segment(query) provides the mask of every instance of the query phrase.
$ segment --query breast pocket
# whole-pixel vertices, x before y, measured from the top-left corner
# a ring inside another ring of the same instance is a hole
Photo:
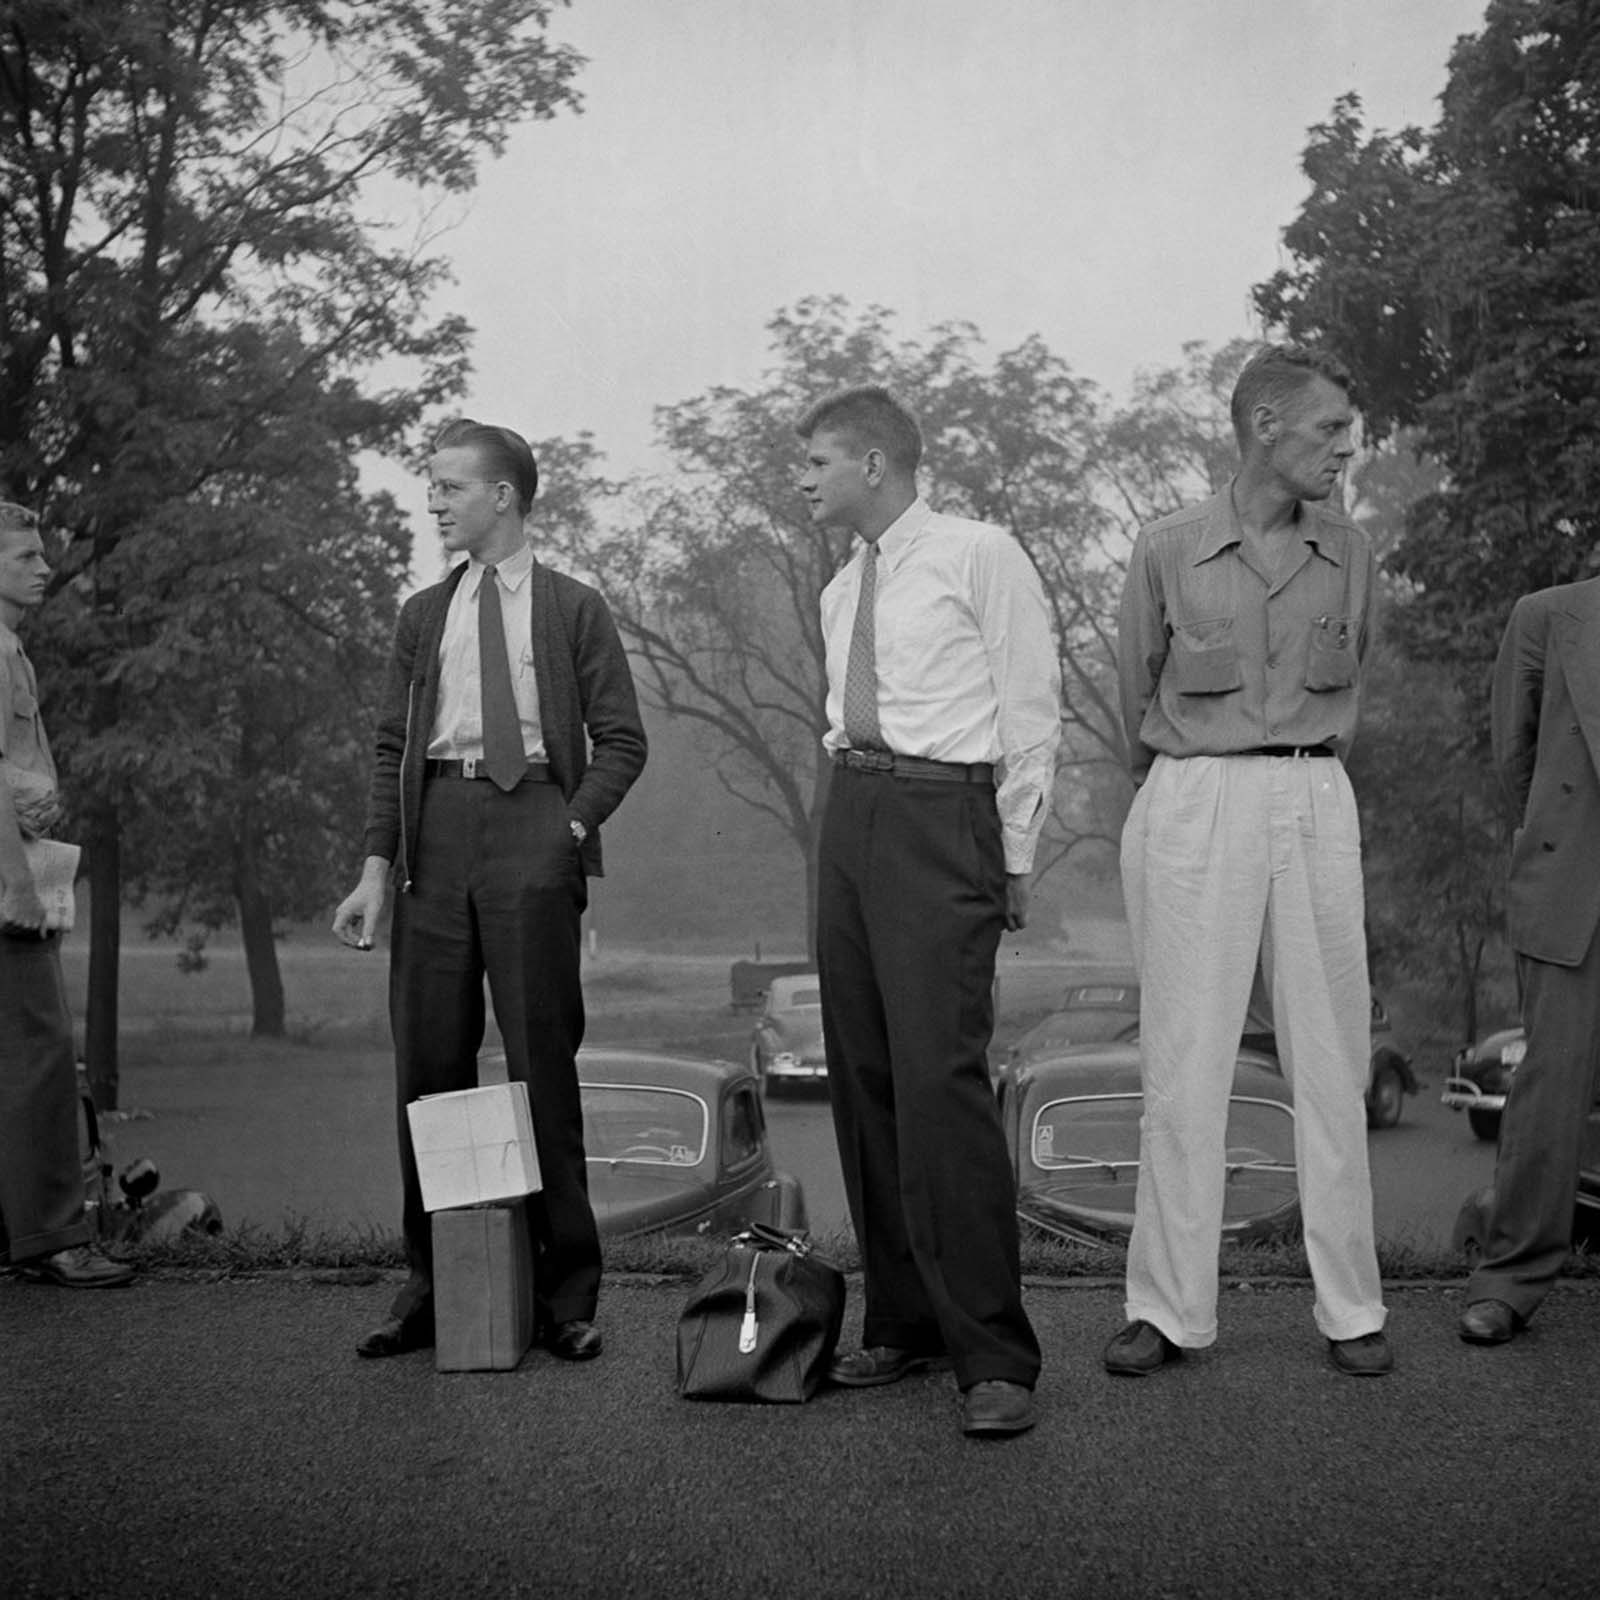
[[[1358,667],[1355,649],[1356,619],[1337,615],[1322,615],[1313,620],[1309,647],[1305,683],[1308,691],[1323,692],[1350,688],[1356,683]]]
[[[1232,616],[1213,619],[1174,623],[1168,664],[1180,693],[1195,695],[1224,694],[1242,687],[1242,673]]]

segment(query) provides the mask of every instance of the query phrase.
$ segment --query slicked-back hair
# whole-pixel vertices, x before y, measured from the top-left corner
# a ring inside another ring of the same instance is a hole
[[[517,494],[520,513],[526,516],[531,509],[538,485],[537,465],[529,445],[520,435],[508,428],[482,423],[470,418],[462,418],[444,425],[432,443],[435,451],[448,448],[471,448],[478,453],[486,475],[494,481],[507,481]]]
[[[1341,388],[1354,404],[1356,400],[1354,382],[1348,369],[1331,352],[1315,347],[1292,344],[1274,344],[1263,347],[1248,360],[1238,375],[1230,402],[1230,416],[1240,450],[1246,452],[1252,435],[1252,414],[1258,405],[1265,404],[1282,414],[1302,389],[1319,376]]]
[[[881,450],[889,463],[901,472],[914,475],[922,457],[923,443],[921,431],[913,412],[888,389],[878,385],[860,385],[831,394],[814,404],[797,423],[796,434],[804,441],[823,431],[839,434],[863,454],[874,448]]]

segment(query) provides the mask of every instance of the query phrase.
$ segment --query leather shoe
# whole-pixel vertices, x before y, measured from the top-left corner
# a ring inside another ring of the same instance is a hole
[[[1031,1390],[1019,1383],[1005,1380],[981,1380],[963,1392],[961,1429],[964,1434],[976,1437],[1009,1437],[1027,1431],[1035,1425],[1037,1418]]]
[[[92,1246],[86,1244],[64,1249],[35,1260],[19,1264],[24,1275],[36,1281],[72,1288],[103,1288],[124,1286],[134,1281],[135,1269],[127,1263],[114,1261]]]
[[[1144,1376],[1157,1371],[1162,1365],[1182,1359],[1183,1350],[1148,1321],[1138,1320],[1127,1325],[1110,1340],[1103,1353],[1103,1362],[1107,1371],[1116,1375]]]
[[[869,1387],[893,1383],[917,1371],[947,1370],[950,1365],[949,1357],[939,1353],[921,1352],[888,1345],[865,1347],[835,1359],[830,1366],[829,1377],[833,1384],[848,1387]]]
[[[386,1358],[433,1346],[435,1342],[432,1330],[414,1323],[391,1317],[358,1340],[356,1348],[357,1355],[364,1358]]]
[[[1459,1322],[1459,1333],[1462,1341],[1483,1345],[1496,1345],[1510,1342],[1525,1325],[1524,1319],[1509,1305],[1496,1299],[1485,1299],[1468,1304],[1461,1315]]]
[[[1349,1376],[1381,1376],[1391,1372],[1394,1365],[1392,1352],[1383,1333],[1376,1332],[1350,1339],[1329,1341],[1329,1359],[1337,1371]]]
[[[594,1359],[601,1354],[603,1346],[602,1335],[589,1321],[578,1319],[552,1324],[546,1331],[543,1342],[548,1350],[562,1360],[581,1361]]]

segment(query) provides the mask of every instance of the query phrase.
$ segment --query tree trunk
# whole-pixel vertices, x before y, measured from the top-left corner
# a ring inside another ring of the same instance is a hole
[[[235,870],[235,892],[240,914],[240,927],[252,997],[252,1036],[280,1038],[285,1034],[285,996],[273,932],[271,906],[260,877],[252,844],[247,839],[240,843]]]
[[[95,808],[89,823],[90,954],[85,1031],[85,1060],[91,1089],[97,1108],[103,1112],[119,1108],[118,1005],[120,950],[120,819],[114,805]]]

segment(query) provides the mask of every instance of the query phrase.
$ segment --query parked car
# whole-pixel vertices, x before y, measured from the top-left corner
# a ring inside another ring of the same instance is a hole
[[[1458,1051],[1440,1097],[1444,1104],[1456,1110],[1466,1109],[1472,1131],[1480,1140],[1495,1141],[1498,1137],[1502,1112],[1514,1073],[1525,1056],[1526,1042],[1523,1027],[1516,1026],[1498,1030]]]
[[[1133,1042],[1066,1045],[1004,1068],[996,1089],[1016,1186],[1018,1217],[1043,1231],[1077,1241],[1125,1243],[1132,1230],[1142,1107],[1139,1050]],[[1292,1233],[1300,1223],[1294,1144],[1294,1120],[1288,1087],[1274,1062],[1254,1051],[1240,1051],[1230,1098],[1226,1136],[1227,1164],[1223,1237],[1234,1240],[1266,1239]]]
[[[752,1036],[751,1066],[768,1090],[776,1088],[781,1083],[823,1081],[826,1076],[819,980],[815,971],[776,976],[771,979],[763,1009]]]
[[[1586,1120],[1574,1206],[1572,1241],[1591,1251],[1600,1250],[1600,1100],[1591,1108]],[[1458,1215],[1453,1234],[1454,1245],[1470,1262],[1474,1261],[1484,1243],[1487,1222],[1493,1203],[1493,1185],[1475,1191],[1467,1197]]]
[[[758,1079],[745,1065],[642,1051],[584,1049],[578,1058],[589,1191],[601,1234],[611,1239],[649,1232],[732,1234],[756,1221],[787,1230],[804,1230],[808,1221],[803,1190],[797,1179],[776,1169],[770,1149]]]
[[[1065,990],[1061,1007],[1023,1036],[1013,1049],[1012,1060],[1018,1061],[1078,1043],[1137,1040],[1139,1032],[1140,986],[1132,972],[1119,971],[1076,983]],[[1400,1122],[1405,1095],[1416,1093],[1420,1087],[1408,1056],[1401,1050],[1380,998],[1372,996],[1370,1067],[1366,1101],[1368,1126],[1383,1129]],[[1277,1067],[1278,1055],[1270,1004],[1258,990],[1249,1003],[1240,1047],[1268,1058]]]

